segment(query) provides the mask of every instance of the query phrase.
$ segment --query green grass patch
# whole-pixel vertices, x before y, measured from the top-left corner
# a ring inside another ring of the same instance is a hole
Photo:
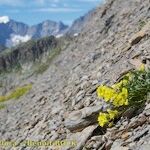
[[[4,109],[6,106],[7,105],[1,104],[0,106],[0,110]]]
[[[140,20],[139,23],[139,30],[140,30],[146,25],[146,21],[142,20]]]
[[[59,55],[60,51],[61,53],[61,48],[55,48],[57,49],[53,49],[52,52],[51,50],[48,57],[47,58],[46,62],[42,63],[38,63],[38,64],[34,72],[37,74],[42,74],[48,69],[50,64],[57,55]]]
[[[29,85],[27,85],[20,87],[17,88],[10,93],[7,94],[3,96],[0,96],[0,102],[4,102],[9,100],[12,99],[18,99],[25,94],[31,90],[32,86],[30,83]]]

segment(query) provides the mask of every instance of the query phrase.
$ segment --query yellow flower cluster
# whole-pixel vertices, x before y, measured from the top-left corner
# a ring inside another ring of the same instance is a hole
[[[107,112],[108,113],[104,113],[100,112],[99,114],[98,121],[100,126],[103,127],[111,121],[113,120],[118,116],[119,112],[116,110],[112,110],[108,109]]]
[[[101,86],[97,88],[97,93],[99,98],[103,98],[106,102],[112,102],[115,107],[119,107],[124,105],[128,105],[128,90],[126,88],[122,88],[122,90],[120,91],[116,91],[120,89],[117,88],[119,88],[123,85],[121,84],[127,84],[128,81],[127,80],[123,80],[121,81],[115,85],[111,87],[109,87],[102,85]]]
[[[128,90],[126,88],[122,88],[122,91],[116,95],[116,96],[113,101],[113,105],[117,107],[123,106],[124,105],[128,105],[129,104],[128,101]]]
[[[99,98],[104,98],[106,102],[107,102],[113,99],[113,98],[116,93],[117,92],[113,89],[109,87],[102,85],[97,88],[97,93]]]

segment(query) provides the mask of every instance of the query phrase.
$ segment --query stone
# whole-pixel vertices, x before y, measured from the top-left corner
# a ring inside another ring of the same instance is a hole
[[[150,114],[150,104],[147,104],[146,108],[145,106],[145,111],[144,111],[147,116],[149,116]]]
[[[94,85],[98,84],[98,80],[93,80],[92,83],[92,85]]]
[[[150,150],[150,144],[144,144],[140,146],[139,150]]]
[[[131,45],[132,46],[136,44],[141,41],[141,39],[145,37],[147,34],[148,36],[150,29],[149,31],[150,25],[150,21],[148,22],[147,23],[140,31],[133,35],[133,36],[129,41],[129,42]]]
[[[131,137],[132,133],[133,132],[126,132],[122,134],[121,138],[125,140],[129,138],[130,135]]]
[[[103,145],[104,143],[104,141],[102,139],[102,135],[98,135],[100,136],[94,136],[89,139],[91,140],[88,140],[85,146],[85,148],[90,149],[94,148],[97,149]]]
[[[88,81],[89,79],[90,78],[86,75],[82,77],[81,80],[82,81]]]
[[[90,126],[86,128],[80,132],[79,132],[72,134],[68,135],[67,139],[76,141],[76,142],[77,146],[76,144],[75,149],[79,150],[83,150],[82,149],[85,145],[87,141],[92,135],[93,131],[97,128],[98,125],[94,125]]]
[[[81,89],[86,90],[90,85],[91,84],[87,81],[85,81],[80,84]]]
[[[121,146],[123,142],[121,140],[118,140],[114,141],[114,142],[110,150],[129,150],[129,148],[127,147]]]
[[[84,107],[86,107],[90,106],[90,105],[92,101],[91,102],[91,97],[86,97],[84,100],[83,105],[84,103]]]
[[[56,140],[58,137],[58,133],[57,132],[53,130],[54,131],[51,131],[52,138],[51,136],[50,140],[52,141]]]
[[[75,99],[76,99],[76,103],[77,103],[84,98],[85,94],[85,92],[86,91],[82,90],[78,92]]]
[[[144,131],[137,132],[135,136],[133,136],[133,141],[139,141],[139,139],[143,137],[145,135],[147,135],[150,130],[150,128],[147,128],[143,130]]]
[[[96,79],[100,79],[102,75],[102,73],[100,72],[98,72],[96,77],[98,78]]]
[[[139,32],[134,35],[133,36],[129,41],[129,42],[132,46],[138,43],[139,41],[140,43],[140,40],[147,34],[145,32],[141,31]]]
[[[80,110],[71,112],[67,118],[65,120],[65,127],[71,131],[74,132],[79,131],[88,126],[92,124],[93,124],[97,123],[97,118],[99,113],[102,109],[102,106],[95,106],[91,107],[87,107]]]

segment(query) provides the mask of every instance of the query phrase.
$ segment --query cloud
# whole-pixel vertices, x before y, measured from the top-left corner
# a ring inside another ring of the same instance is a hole
[[[0,0],[0,5],[14,6],[19,6],[23,4],[23,1],[19,0]]]
[[[62,7],[58,8],[59,7],[55,8],[41,8],[33,10],[35,12],[55,12],[55,13],[59,12],[57,13],[62,12],[79,12],[83,11],[83,9],[73,8],[62,8],[64,7],[60,8]]]
[[[7,39],[6,44],[7,47],[15,46],[21,43],[26,42],[31,39],[31,36],[27,35],[23,36],[12,34],[10,37],[10,39]]]
[[[0,23],[4,23],[5,24],[9,22],[9,17],[7,16],[0,16]]]
[[[57,0],[32,0],[33,3],[39,5],[47,5],[48,3],[57,4],[61,1]]]
[[[17,9],[5,9],[5,13],[20,13],[21,10]]]

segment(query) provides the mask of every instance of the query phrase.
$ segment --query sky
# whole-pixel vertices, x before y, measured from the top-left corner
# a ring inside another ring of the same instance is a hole
[[[71,25],[72,21],[76,19],[81,16],[82,16],[90,10],[97,6],[99,6],[102,2],[104,0],[0,0],[0,16],[8,16],[12,19],[16,20],[17,21],[23,22],[29,25],[33,25],[41,22],[45,20],[61,21],[65,23],[66,24]]]

